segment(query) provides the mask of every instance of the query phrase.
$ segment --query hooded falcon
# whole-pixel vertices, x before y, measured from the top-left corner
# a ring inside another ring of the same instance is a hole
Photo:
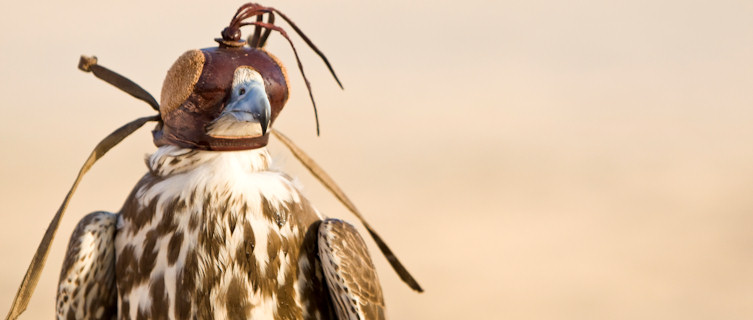
[[[340,220],[326,218],[313,207],[289,176],[275,169],[266,146],[271,128],[288,98],[288,81],[282,64],[262,47],[270,30],[285,33],[270,22],[243,23],[244,19],[266,12],[273,20],[272,9],[251,4],[242,7],[224,31],[217,47],[189,51],[180,56],[169,70],[163,84],[159,109],[161,120],[152,133],[158,150],[146,159],[148,171],[132,190],[119,213],[95,212],[82,219],[71,236],[60,278],[55,314],[60,319],[384,319],[385,309],[380,284],[365,244],[353,226]],[[239,27],[251,23],[266,30],[247,42],[240,39]]]

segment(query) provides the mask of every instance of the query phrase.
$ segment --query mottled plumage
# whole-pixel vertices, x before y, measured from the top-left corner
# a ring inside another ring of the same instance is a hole
[[[114,243],[117,215],[105,212],[94,212],[84,217],[79,223],[71,236],[65,260],[61,272],[56,303],[56,315],[58,319],[111,319],[116,315],[117,311],[115,304],[117,297],[115,282],[115,250]]]
[[[318,242],[319,248],[319,254],[327,282],[335,307],[339,319],[384,319],[384,303],[381,290],[374,266],[366,250],[366,246],[363,240],[352,225],[340,220],[328,219],[320,225]]]
[[[72,237],[66,261],[76,259],[86,252],[106,252],[105,258],[85,260],[77,264],[67,262],[61,276],[58,309],[63,310],[85,303],[88,310],[102,309],[105,316],[117,308],[118,319],[335,319],[384,319],[384,305],[378,280],[364,243],[353,227],[339,220],[325,219],[313,208],[286,174],[270,169],[270,157],[265,148],[231,152],[202,151],[164,146],[147,160],[149,171],[136,186],[118,215],[96,213],[84,218]],[[117,283],[117,299],[73,299],[71,292],[84,291],[83,297],[94,279],[100,283]],[[81,276],[79,269],[106,270],[94,276]],[[82,241],[81,233],[96,234],[97,241]],[[95,319],[96,313],[75,314],[77,319]],[[76,286],[67,281],[72,278],[79,279]],[[68,314],[58,312],[58,318],[65,318]],[[112,234],[117,216],[117,230]]]

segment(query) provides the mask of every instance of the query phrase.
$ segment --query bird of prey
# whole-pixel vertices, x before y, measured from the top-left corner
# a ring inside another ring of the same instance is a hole
[[[241,8],[222,34],[218,47],[186,51],[170,68],[164,81],[159,104],[160,121],[152,133],[158,149],[146,161],[148,171],[132,190],[119,213],[97,212],[89,214],[79,222],[70,239],[58,287],[56,313],[58,319],[384,319],[385,306],[379,281],[365,243],[352,225],[340,220],[327,218],[315,209],[290,176],[275,169],[266,146],[273,125],[288,98],[288,79],[283,65],[262,47],[270,31],[284,32],[272,23],[275,13],[287,20],[284,15],[271,8],[248,4]],[[258,32],[247,41],[240,40],[240,26],[255,24]],[[266,14],[270,21],[243,22],[248,18]]]

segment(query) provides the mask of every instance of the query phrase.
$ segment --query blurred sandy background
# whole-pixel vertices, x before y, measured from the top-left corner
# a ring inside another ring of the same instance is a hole
[[[340,92],[316,56],[296,40],[320,106],[322,136],[316,138],[312,110],[290,50],[279,35],[272,36],[268,47],[289,66],[293,94],[277,126],[310,152],[342,185],[425,288],[425,294],[415,294],[402,284],[370,241],[392,319],[753,319],[753,20],[753,1],[464,1],[441,1],[269,1],[295,20],[331,59],[347,90]],[[185,49],[209,47],[241,2],[161,1],[117,1],[13,2],[0,9],[0,213],[0,311],[4,316],[36,246],[87,153],[106,134],[134,117],[152,114],[148,106],[75,68],[80,54],[96,54],[102,64],[128,76],[158,96],[165,71]],[[49,319],[53,314],[55,287],[67,239],[75,223],[87,212],[101,209],[116,211],[144,170],[143,157],[154,150],[148,129],[142,129],[102,160],[84,180],[65,217],[26,319]],[[283,169],[298,176],[321,211],[354,221],[275,141],[271,145]]]

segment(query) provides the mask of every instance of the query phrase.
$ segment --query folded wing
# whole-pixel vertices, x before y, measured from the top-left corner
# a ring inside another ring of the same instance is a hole
[[[354,227],[349,223],[336,219],[328,219],[323,221],[319,228],[318,238],[319,254],[327,284],[339,319],[385,319],[385,307],[382,292],[375,269],[364,242]]]
[[[56,302],[56,319],[115,319],[117,312],[117,294],[115,282],[115,234],[117,215],[106,212],[94,212],[84,217],[79,223],[71,236],[60,277]]]

